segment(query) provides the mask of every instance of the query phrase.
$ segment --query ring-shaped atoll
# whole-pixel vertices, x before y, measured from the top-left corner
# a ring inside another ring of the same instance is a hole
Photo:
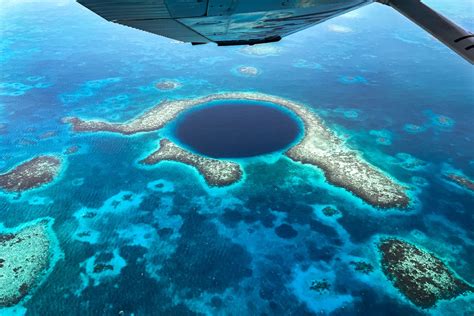
[[[348,147],[346,143],[329,128],[317,114],[308,107],[302,104],[276,96],[258,93],[242,92],[228,92],[215,94],[191,99],[164,101],[132,119],[123,123],[119,123],[97,120],[86,120],[76,117],[68,117],[63,120],[71,124],[74,132],[109,132],[129,135],[159,130],[172,121],[185,110],[214,101],[237,100],[266,102],[289,109],[300,118],[304,127],[303,136],[299,142],[284,153],[291,160],[320,168],[324,173],[328,182],[336,186],[344,188],[371,205],[381,209],[394,208],[405,208],[409,206],[410,202],[406,187],[400,184],[391,177],[375,166],[364,160],[359,152]],[[164,160],[178,161],[196,167],[210,185],[229,185],[240,180],[242,173],[236,170],[241,168],[237,163],[209,158],[191,153],[168,140],[163,140],[159,149],[141,162],[151,164]]]

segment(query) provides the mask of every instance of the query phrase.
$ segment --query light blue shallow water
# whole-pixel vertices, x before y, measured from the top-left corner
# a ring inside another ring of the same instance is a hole
[[[30,299],[11,310],[0,309],[0,313],[115,315],[194,314],[304,315],[309,314],[358,315],[470,315],[474,301],[473,295],[442,302],[430,310],[419,310],[398,292],[382,273],[374,243],[379,236],[391,235],[410,240],[437,254],[465,280],[474,283],[474,195],[445,180],[444,174],[453,170],[474,180],[474,96],[474,74],[471,66],[389,8],[373,5],[292,36],[268,47],[266,56],[258,56],[241,47],[191,46],[106,22],[72,1],[51,2],[2,1],[0,8],[0,173],[38,154],[52,153],[63,156],[67,164],[54,184],[20,195],[0,194],[0,223],[9,228],[43,217],[52,217],[63,257]],[[196,97],[224,91],[251,91],[272,94],[309,105],[363,157],[409,187],[416,204],[410,213],[377,211],[342,189],[329,185],[320,170],[292,162],[278,154],[241,161],[245,173],[243,181],[228,188],[209,188],[195,169],[176,163],[162,163],[152,167],[143,167],[137,162],[155,149],[165,131],[123,136],[108,133],[76,134],[60,120],[68,115],[123,122],[164,100]],[[439,0],[428,2],[470,30],[474,29],[470,1],[458,1],[452,5]],[[363,260],[372,264],[375,272],[365,275],[355,272],[351,261]],[[310,281],[324,279],[331,284],[330,290],[322,294],[309,290]],[[182,85],[174,91],[161,91],[154,86],[162,80],[176,80]],[[259,69],[255,77],[239,75],[236,69],[244,64]],[[329,219],[320,212],[326,205],[338,208],[340,215]],[[98,274],[93,271],[95,263],[109,264],[114,268]],[[61,154],[72,144],[81,148],[74,156]],[[297,233],[283,233],[279,227],[287,223]],[[92,222],[81,217],[87,212],[98,213]],[[78,237],[81,230],[92,231],[90,237]],[[44,138],[44,133],[54,131],[53,137]]]

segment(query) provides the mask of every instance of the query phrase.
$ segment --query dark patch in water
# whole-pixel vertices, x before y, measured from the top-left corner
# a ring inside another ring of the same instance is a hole
[[[215,308],[219,308],[223,306],[223,301],[218,296],[214,296],[211,300],[211,306]]]
[[[297,236],[298,232],[291,226],[287,224],[283,224],[275,228],[275,233],[280,237],[284,239],[291,239]]]
[[[197,152],[212,157],[225,158],[250,157],[270,153],[287,148],[298,136],[300,132],[300,125],[286,110],[256,102],[245,102],[232,101],[225,103],[221,103],[189,111],[179,119],[174,132],[179,141]]]
[[[236,210],[229,210],[224,213],[222,217],[222,221],[226,226],[231,227],[236,227],[236,224],[241,221],[243,217],[241,212]]]
[[[167,282],[173,283],[179,288],[187,288],[191,289],[189,294],[191,297],[198,296],[203,291],[207,291],[215,293],[224,291],[227,288],[237,286],[242,279],[252,275],[250,254],[241,246],[234,243],[230,240],[219,235],[215,225],[211,223],[203,216],[196,214],[190,214],[185,216],[183,225],[180,231],[182,235],[175,253],[164,265],[163,274],[166,278]]]

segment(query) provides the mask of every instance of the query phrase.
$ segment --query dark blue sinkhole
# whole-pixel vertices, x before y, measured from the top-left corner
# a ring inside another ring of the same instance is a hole
[[[236,158],[251,157],[270,153],[287,149],[292,144],[296,142],[302,131],[302,125],[298,117],[288,110],[274,104],[262,102],[254,102],[233,100],[210,103],[188,111],[179,116],[174,125],[173,136],[179,143],[197,153],[214,158]]]

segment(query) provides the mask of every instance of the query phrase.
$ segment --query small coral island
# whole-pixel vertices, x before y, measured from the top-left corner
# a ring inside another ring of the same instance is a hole
[[[20,193],[27,190],[39,187],[52,181],[53,181],[60,171],[62,163],[61,159],[54,156],[46,156],[38,156],[32,159],[22,163],[16,166],[9,171],[0,175],[0,189],[10,192]]]
[[[24,225],[20,228],[0,233],[0,307],[9,307],[17,304],[30,293],[41,281],[41,280],[54,266],[57,260],[58,249],[54,249],[54,234],[51,227],[53,221],[49,219],[42,219],[39,221]]]
[[[350,263],[354,268],[354,270],[364,274],[370,274],[374,269],[372,265],[370,263],[362,261],[351,261]]]
[[[178,82],[170,80],[163,80],[165,81],[161,81],[156,84],[156,88],[160,90],[164,90],[164,91],[177,89],[177,88],[181,87],[181,84]]]
[[[72,124],[74,132],[98,132],[102,131],[125,134],[126,135],[159,130],[185,110],[214,101],[237,100],[266,102],[288,109],[301,118],[304,125],[304,135],[300,142],[286,152],[286,156],[295,161],[315,166],[323,170],[327,180],[334,185],[344,188],[373,206],[380,208],[405,208],[409,205],[410,200],[406,192],[407,188],[401,185],[382,171],[364,160],[359,152],[349,148],[342,139],[329,129],[319,116],[306,106],[293,101],[270,95],[256,93],[234,92],[211,95],[199,98],[183,100],[164,101],[146,112],[124,123],[116,123],[94,120],[83,120],[77,117],[65,118],[64,121]],[[167,154],[167,160],[184,161],[182,152],[174,149],[160,152]],[[191,159],[186,159],[186,163],[191,164],[203,173],[204,169],[202,164],[198,167],[194,162],[199,161],[195,157]],[[181,154],[179,158],[173,157],[173,152]],[[210,177],[203,174],[206,179]]]
[[[248,76],[251,77],[256,76],[259,74],[259,70],[257,68],[250,66],[239,66],[237,69],[238,73],[239,73],[244,76]]]
[[[322,213],[326,216],[330,217],[335,216],[340,214],[340,211],[333,207],[329,206],[322,208]]]
[[[469,191],[474,194],[474,181],[462,175],[454,173],[446,173],[445,176],[447,180],[454,183],[468,191]]]
[[[325,279],[321,280],[314,280],[312,281],[310,286],[310,290],[315,291],[321,294],[321,293],[329,291],[330,287],[331,287],[329,282]]]
[[[387,238],[380,241],[378,247],[381,254],[381,261],[383,272],[394,285],[397,288],[414,304],[422,308],[429,308],[434,306],[440,300],[445,300],[452,299],[464,293],[474,291],[474,288],[461,279],[445,264],[438,258],[434,255],[408,242],[394,238]]]
[[[160,148],[140,162],[147,165],[157,164],[158,162],[167,160],[180,162],[197,168],[204,177],[207,183],[211,186],[224,186],[232,184],[238,181],[242,176],[242,171],[239,164],[233,162],[209,158],[194,154],[181,148],[166,138],[160,141]]]

